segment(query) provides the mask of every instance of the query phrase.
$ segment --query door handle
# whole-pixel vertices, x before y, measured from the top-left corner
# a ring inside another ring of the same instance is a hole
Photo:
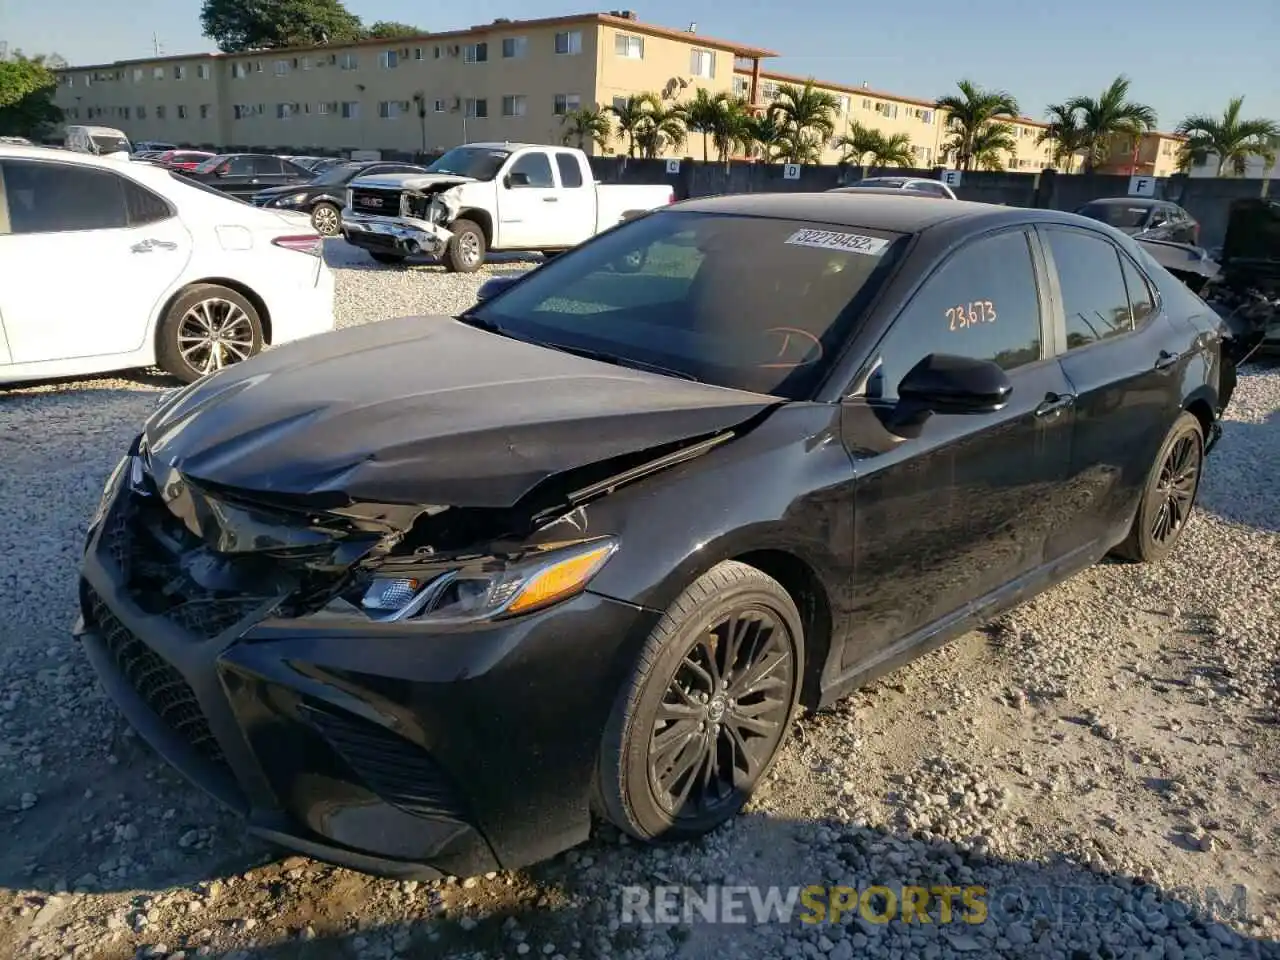
[[[542,198],[543,202],[549,203],[553,203],[558,202],[558,197],[548,196]]]
[[[177,249],[178,244],[174,242],[149,238],[137,242],[130,247],[131,251],[137,253],[149,252],[154,249],[171,250]]]
[[[1161,350],[1154,365],[1155,370],[1163,370],[1171,367],[1178,362],[1181,357],[1181,353],[1171,352],[1165,350]]]
[[[1046,417],[1057,413],[1069,407],[1075,402],[1076,398],[1075,394],[1064,394],[1048,393],[1045,398],[1035,409],[1034,414],[1038,417]]]

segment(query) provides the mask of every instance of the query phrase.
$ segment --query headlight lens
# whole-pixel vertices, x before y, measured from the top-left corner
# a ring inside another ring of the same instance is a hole
[[[459,621],[516,616],[549,606],[581,592],[612,555],[618,545],[611,537],[545,549],[534,556],[507,563],[484,562],[424,580],[408,576],[376,576],[365,590],[360,604],[369,616],[379,620],[421,619]]]
[[[306,202],[308,198],[307,193],[298,193],[284,198],[277,202],[283,205],[295,206]]]

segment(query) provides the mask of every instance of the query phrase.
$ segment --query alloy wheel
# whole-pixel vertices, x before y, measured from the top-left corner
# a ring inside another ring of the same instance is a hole
[[[1157,505],[1151,523],[1151,538],[1158,544],[1168,543],[1178,535],[1190,514],[1197,487],[1202,455],[1198,437],[1185,433],[1174,442],[1162,465],[1156,488]]]
[[[774,753],[788,721],[795,664],[787,628],[771,610],[755,605],[727,615],[697,639],[675,671],[656,713],[648,751],[649,780],[653,793],[667,814],[678,820],[698,818],[734,802],[742,791],[750,789]]]
[[[337,236],[340,231],[340,218],[338,212],[328,204],[319,206],[313,211],[312,218],[313,225],[322,236],[331,237]]]
[[[254,340],[253,323],[246,312],[238,305],[226,299],[210,298],[193,304],[183,315],[178,328],[177,339],[182,358],[193,369],[204,375],[249,358],[253,354]]]
[[[463,233],[458,239],[458,249],[461,259],[468,267],[479,263],[481,256],[480,240],[474,233]]]

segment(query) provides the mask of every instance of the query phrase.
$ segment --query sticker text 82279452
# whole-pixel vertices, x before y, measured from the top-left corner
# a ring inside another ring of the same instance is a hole
[[[997,319],[997,314],[993,302],[988,299],[959,304],[946,308],[944,313],[948,323],[948,329],[952,331],[963,329],[985,323],[994,323]]]
[[[785,240],[786,244],[857,253],[874,256],[879,256],[890,243],[884,239],[849,233],[809,228],[797,231]]]

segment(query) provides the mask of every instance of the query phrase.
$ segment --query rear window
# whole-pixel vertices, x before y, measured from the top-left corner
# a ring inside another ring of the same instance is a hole
[[[1150,211],[1148,207],[1136,205],[1091,203],[1084,206],[1077,211],[1080,215],[1120,228],[1140,227],[1145,223]]]
[[[515,337],[573,350],[598,352],[639,367],[648,366],[717,385],[795,399],[806,397],[818,386],[902,251],[905,235],[842,225],[665,210],[630,222],[554,260],[473,312]]]

